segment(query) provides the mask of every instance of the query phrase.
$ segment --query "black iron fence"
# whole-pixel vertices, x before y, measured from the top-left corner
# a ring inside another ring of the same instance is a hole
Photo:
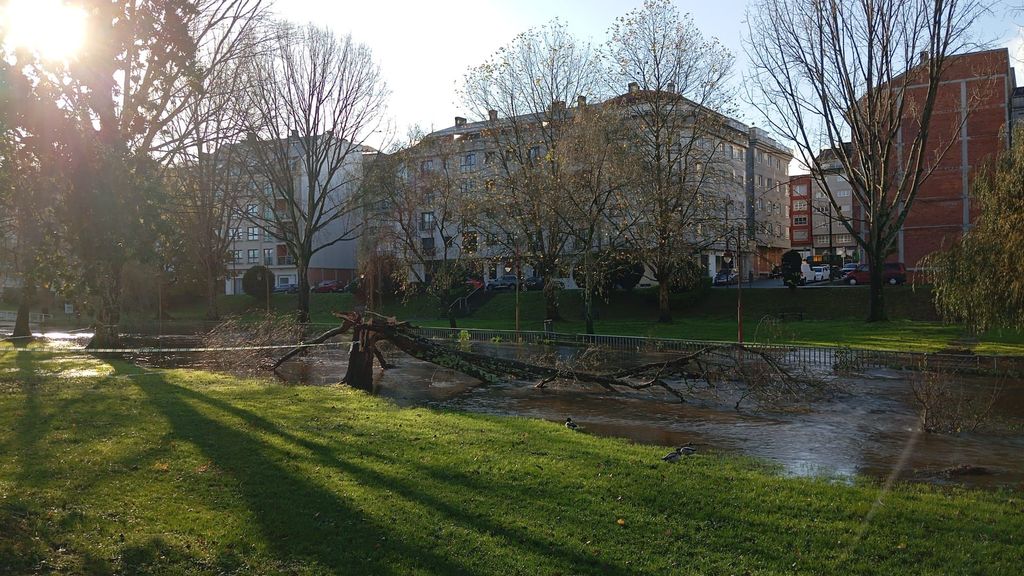
[[[870,368],[921,369],[986,373],[1024,373],[1024,358],[988,355],[872,350],[844,347],[804,346],[777,344],[745,344],[747,348],[769,353],[789,365],[805,368],[855,370]],[[418,329],[421,334],[429,338],[483,342],[572,345],[577,346],[599,346],[614,350],[645,352],[693,352],[713,346],[731,346],[736,343],[728,342],[595,334],[580,334],[555,332],[423,327]]]

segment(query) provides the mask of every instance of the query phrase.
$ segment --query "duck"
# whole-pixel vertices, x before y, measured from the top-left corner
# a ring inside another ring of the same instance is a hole
[[[689,443],[683,446],[678,447],[666,455],[662,457],[663,461],[671,463],[677,462],[680,458],[694,454],[697,450]]]
[[[579,431],[579,425],[574,422],[571,417],[567,417],[564,426],[568,429],[575,431]]]

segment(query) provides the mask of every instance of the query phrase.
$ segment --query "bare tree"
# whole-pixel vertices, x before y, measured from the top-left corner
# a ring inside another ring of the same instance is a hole
[[[246,82],[250,77],[243,73],[247,59],[257,57],[266,44],[266,29],[262,27],[263,13],[257,10],[250,14],[245,22],[228,21],[200,49],[199,59],[204,63],[205,75],[197,79],[193,90],[186,95],[187,104],[164,130],[160,151],[167,160],[166,178],[172,200],[168,213],[175,235],[188,253],[189,260],[195,264],[206,296],[206,319],[219,319],[217,295],[222,291],[220,283],[224,275],[226,256],[232,241],[231,231],[240,220],[244,195],[248,190],[248,175],[240,170],[239,147],[230,145],[244,138],[248,112],[245,95],[250,88]]]
[[[861,209],[862,227],[846,214],[839,219],[865,253],[871,269],[869,321],[884,320],[883,267],[924,179],[934,170],[957,135],[959,123],[966,120],[967,109],[948,126],[933,126],[940,83],[954,53],[968,45],[970,26],[985,7],[979,0],[759,0],[749,10],[746,50],[752,65],[752,95],[772,129],[796,144],[799,157],[826,194],[837,214],[841,213],[818,152],[826,148],[835,155]]]
[[[356,216],[359,207],[357,191],[366,139],[381,126],[387,93],[379,68],[374,62],[369,48],[353,41],[350,35],[338,37],[324,27],[281,25],[276,32],[273,49],[253,61],[251,71],[249,139],[244,146],[247,158],[243,163],[249,173],[253,193],[261,196],[265,210],[248,216],[286,246],[298,270],[298,320],[305,323],[309,317],[309,288],[308,269],[314,254],[341,241],[355,239],[361,222]]]
[[[625,212],[629,217],[618,220],[624,238],[650,269],[659,286],[659,321],[670,322],[669,288],[690,270],[696,253],[718,240],[715,230],[727,200],[735,196],[742,207],[742,184],[733,185],[724,146],[730,136],[726,115],[732,106],[727,81],[733,65],[733,56],[715,39],[706,40],[688,15],[680,15],[674,5],[666,0],[648,0],[643,7],[620,17],[611,28],[607,51],[611,80],[619,90],[628,86],[628,92],[610,101],[627,118],[632,161],[642,174]],[[741,208],[735,209],[734,215],[740,218]]]
[[[483,64],[469,71],[465,79],[464,100],[480,117],[489,119],[485,137],[489,140],[490,154],[489,168],[494,178],[488,183],[490,203],[481,214],[482,223],[496,232],[495,237],[516,260],[529,262],[537,275],[545,279],[546,318],[559,318],[557,285],[549,280],[557,277],[571,232],[559,215],[559,207],[566,195],[566,173],[558,158],[558,151],[565,141],[565,126],[571,115],[565,104],[598,94],[600,63],[590,46],[575,39],[557,19],[548,25],[522,33]]]
[[[600,261],[602,256],[612,254],[612,249],[622,247],[622,227],[617,225],[626,216],[618,209],[628,203],[627,198],[639,176],[637,168],[623,144],[625,138],[623,116],[618,109],[597,105],[577,108],[566,128],[564,143],[557,151],[556,161],[565,168],[565,198],[557,205],[559,214],[568,230],[574,245],[571,251],[575,256],[575,278],[584,290],[584,316],[587,334],[594,333],[593,297],[601,292],[606,282],[602,273],[607,270],[607,262]]]
[[[395,256],[399,265],[394,271],[395,279],[410,294],[421,288],[437,302],[439,311],[448,317],[451,326],[455,327],[456,300],[466,293],[469,260],[478,253],[481,239],[472,219],[478,195],[474,193],[479,183],[471,169],[476,167],[475,157],[483,155],[473,143],[447,135],[424,138],[420,135],[412,135],[408,144],[391,154],[379,154],[373,162],[367,186],[367,203],[371,217],[374,255],[382,245]],[[471,164],[465,160],[470,154],[474,160]]]

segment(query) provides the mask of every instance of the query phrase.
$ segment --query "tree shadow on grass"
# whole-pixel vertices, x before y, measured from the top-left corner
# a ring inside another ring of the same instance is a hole
[[[167,381],[160,374],[138,379],[136,384],[168,421],[176,438],[194,445],[221,470],[235,479],[237,492],[246,502],[263,542],[275,555],[275,560],[284,567],[307,564],[340,573],[377,574],[395,574],[407,572],[409,566],[423,566],[439,574],[458,574],[470,572],[467,567],[453,562],[413,542],[403,542],[343,498],[284,466],[276,449],[250,434],[201,412],[189,401],[208,397]],[[264,420],[261,426],[270,432],[275,426]],[[401,569],[395,565],[399,560],[407,568]]]
[[[426,471],[426,479],[439,483],[457,484],[456,489],[446,489],[445,493],[460,496],[456,499],[428,490],[413,478],[381,472],[355,463],[353,458],[347,458],[336,449],[292,434],[263,417],[229,402],[206,395],[194,390],[163,382],[164,391],[174,396],[176,402],[197,401],[240,419],[253,429],[279,438],[307,450],[320,465],[338,470],[362,485],[393,493],[411,502],[434,510],[446,519],[480,535],[499,537],[516,550],[510,550],[512,557],[531,555],[538,559],[547,557],[554,564],[568,564],[575,570],[586,568],[605,574],[629,574],[625,568],[607,564],[598,559],[537,536],[527,529],[513,526],[511,522],[497,521],[458,503],[472,497],[494,500],[497,493],[506,496],[514,493],[516,502],[528,506],[531,501],[544,498],[544,494],[538,494],[535,487],[520,486],[510,481],[501,486],[488,485],[470,481],[467,475],[454,471],[449,475],[437,470],[417,465],[416,469]]]

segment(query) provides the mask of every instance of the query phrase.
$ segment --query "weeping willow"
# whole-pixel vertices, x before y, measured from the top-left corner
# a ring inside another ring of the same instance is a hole
[[[933,291],[937,310],[946,320],[963,323],[976,332],[997,328],[1024,328],[1024,276],[1021,265],[1024,254],[1024,126],[1014,132],[1011,147],[1000,154],[974,177],[971,193],[980,213],[973,227],[949,250],[932,254],[925,261],[935,287]]]

